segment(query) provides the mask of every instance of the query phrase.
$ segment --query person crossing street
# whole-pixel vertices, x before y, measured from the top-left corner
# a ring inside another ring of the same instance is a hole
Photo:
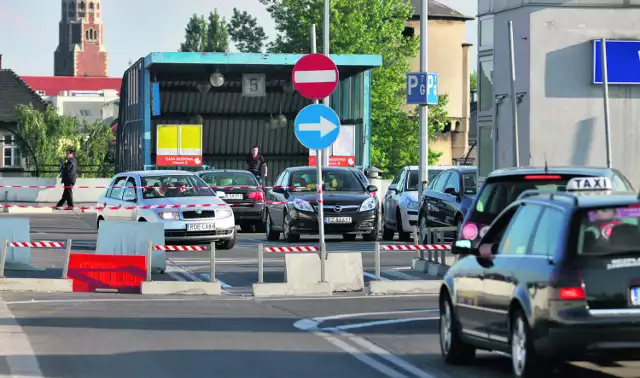
[[[247,157],[248,171],[252,173],[256,178],[261,185],[265,185],[266,181],[267,173],[267,166],[265,160],[263,156],[259,154],[259,145],[252,146],[252,152]]]
[[[57,207],[62,207],[66,202],[68,207],[73,207],[73,187],[76,183],[77,169],[77,161],[74,155],[74,150],[70,148],[66,152],[66,160],[64,164],[61,169],[60,175],[62,183],[64,186],[63,194],[60,200],[57,204]]]

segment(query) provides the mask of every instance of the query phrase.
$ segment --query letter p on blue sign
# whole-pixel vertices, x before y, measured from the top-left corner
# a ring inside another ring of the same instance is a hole
[[[438,104],[438,73],[407,73],[406,80],[406,84],[407,104],[434,105]]]

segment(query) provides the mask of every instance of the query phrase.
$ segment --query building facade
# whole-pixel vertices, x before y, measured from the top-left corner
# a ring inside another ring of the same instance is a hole
[[[513,22],[515,60],[519,158],[520,165],[573,165],[607,166],[603,90],[602,84],[594,84],[594,40],[605,38],[612,40],[640,40],[640,0],[610,0],[606,2],[595,0],[546,0],[542,6],[540,1],[526,0],[479,0],[479,44],[478,75],[479,97],[478,109],[479,173],[481,180],[494,169],[516,165],[513,114],[511,104],[508,23]],[[640,173],[635,167],[640,157],[640,125],[637,121],[640,110],[640,85],[609,85],[612,165],[630,178],[635,187],[640,186]]]
[[[101,17],[101,0],[61,0],[61,19],[59,25],[59,43],[54,55],[54,76],[75,76],[108,77],[108,56],[103,41],[103,25]]]

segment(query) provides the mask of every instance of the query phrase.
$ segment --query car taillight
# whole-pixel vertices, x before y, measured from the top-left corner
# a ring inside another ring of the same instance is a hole
[[[477,238],[479,231],[478,233],[478,228],[476,224],[472,223],[467,223],[462,227],[461,234],[461,238],[464,240],[474,240]]]
[[[265,197],[263,192],[250,192],[248,195],[249,200],[250,199],[254,199],[256,201],[264,201]]]
[[[560,288],[559,291],[559,296],[561,300],[585,300],[586,298],[585,292],[583,287],[569,287],[567,288]]]
[[[560,180],[561,178],[561,176],[557,175],[527,175],[523,178],[526,180]]]

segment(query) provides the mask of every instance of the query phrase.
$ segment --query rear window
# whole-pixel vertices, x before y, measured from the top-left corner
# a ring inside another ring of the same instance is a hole
[[[254,176],[250,173],[232,172],[218,172],[214,173],[202,174],[201,177],[209,186],[254,186],[258,185],[258,183]]]
[[[579,255],[603,255],[627,253],[637,253],[640,249],[640,204],[633,204],[635,205],[581,210],[577,216],[580,227],[577,246]]]
[[[464,174],[463,176],[464,192],[466,194],[476,194],[477,192],[477,183],[476,174]]]

